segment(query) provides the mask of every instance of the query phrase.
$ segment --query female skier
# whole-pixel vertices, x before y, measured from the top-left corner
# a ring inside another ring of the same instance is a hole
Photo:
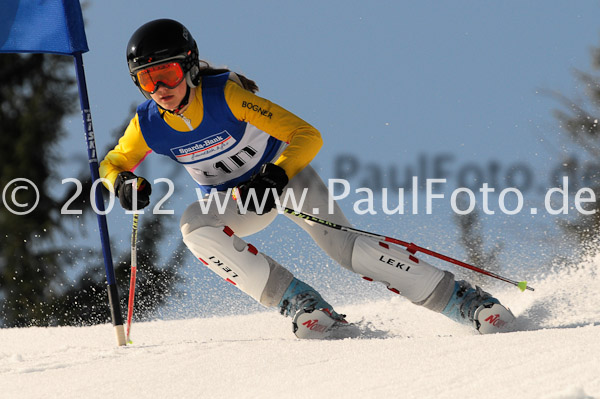
[[[180,226],[184,242],[197,259],[220,276],[265,306],[278,308],[282,314],[292,317],[294,333],[300,338],[318,338],[327,336],[332,329],[346,323],[345,316],[340,314],[311,286],[295,277],[282,265],[242,239],[267,227],[277,215],[274,192],[285,199],[284,191],[298,199],[305,195],[300,211],[310,213],[315,209],[328,209],[328,189],[309,164],[322,146],[321,134],[311,125],[278,105],[254,94],[259,89],[253,81],[225,69],[215,69],[200,60],[197,45],[189,31],[176,20],[160,19],[143,24],[132,36],[127,47],[127,60],[131,78],[147,100],[141,104],[116,147],[107,154],[100,167],[100,175],[113,183],[111,187],[125,209],[141,209],[150,203],[151,185],[147,180],[132,173],[151,151],[170,157],[183,166],[206,194],[203,200],[190,204],[181,217]],[[442,314],[460,323],[472,325],[481,333],[505,331],[515,317],[497,299],[464,281],[455,281],[453,274],[440,270],[400,248],[372,238],[328,228],[287,214],[294,222],[307,232],[328,255],[344,267],[370,280],[382,282],[392,291],[417,304]],[[341,226],[350,224],[336,204],[327,218]],[[228,199],[233,190],[238,201]]]

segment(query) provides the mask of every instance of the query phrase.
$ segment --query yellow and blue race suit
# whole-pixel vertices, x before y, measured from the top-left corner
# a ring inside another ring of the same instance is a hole
[[[176,115],[158,108],[154,100],[149,100],[140,105],[116,147],[108,153],[100,165],[100,176],[107,179],[112,185],[120,171],[134,171],[150,152],[155,152],[169,157],[184,166],[205,193],[214,188],[224,190],[246,180],[266,162],[272,162],[283,168],[290,180],[310,163],[322,145],[321,135],[315,128],[300,118],[276,104],[247,91],[229,78],[229,73],[219,75],[203,77],[188,107],[182,115]]]

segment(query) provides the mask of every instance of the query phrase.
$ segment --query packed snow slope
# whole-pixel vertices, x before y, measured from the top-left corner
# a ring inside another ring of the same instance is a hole
[[[358,326],[351,337],[321,341],[300,341],[291,333],[291,322],[272,310],[245,315],[134,323],[132,330],[133,345],[117,348],[112,326],[5,329],[0,331],[0,398],[7,398],[285,398],[512,398],[600,398],[600,256],[567,271],[563,270],[531,283],[537,291],[522,293],[510,286],[497,294],[517,314],[520,332],[483,336],[392,294],[378,301],[348,305],[336,310],[349,314],[347,318]]]

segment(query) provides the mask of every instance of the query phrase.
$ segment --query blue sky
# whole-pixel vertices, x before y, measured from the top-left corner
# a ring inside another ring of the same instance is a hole
[[[555,143],[558,129],[550,113],[557,102],[537,90],[543,89],[572,94],[577,91],[572,68],[587,69],[590,62],[589,49],[598,43],[600,27],[595,19],[600,8],[597,2],[484,2],[478,1],[426,2],[340,2],[210,2],[180,1],[174,4],[161,1],[127,2],[105,0],[90,2],[84,13],[90,51],[84,57],[96,133],[100,146],[109,132],[129,116],[129,106],[143,99],[129,78],[124,57],[126,44],[132,32],[148,20],[163,17],[178,19],[189,28],[198,42],[201,56],[218,65],[226,65],[255,79],[261,87],[260,94],[293,111],[320,129],[326,144],[315,162],[328,174],[335,154],[350,153],[365,161],[402,166],[414,162],[420,153],[452,153],[460,160],[470,161],[494,158],[505,160],[524,160],[541,166],[556,159],[557,154],[539,142],[542,136]]]
[[[125,2],[105,0],[90,2],[84,13],[90,52],[84,56],[94,124],[99,145],[106,143],[109,132],[130,116],[130,106],[144,100],[129,78],[124,58],[126,44],[132,32],[148,20],[163,17],[178,19],[189,28],[198,42],[201,56],[218,65],[226,65],[255,79],[261,87],[260,94],[291,110],[320,129],[325,139],[325,146],[315,161],[326,177],[333,172],[332,160],[341,153],[353,154],[362,161],[401,168],[416,163],[420,154],[452,154],[455,158],[447,167],[454,172],[465,162],[481,162],[496,158],[506,165],[517,160],[548,169],[561,159],[559,130],[550,112],[559,104],[539,90],[556,90],[571,96],[578,90],[572,69],[589,69],[590,48],[598,43],[600,27],[595,19],[600,7],[597,2],[492,2],[470,1],[438,2],[340,2],[210,2],[180,1],[175,5],[161,1]],[[79,136],[78,118],[73,118],[72,131]]]
[[[600,44],[599,2],[591,1],[564,2],[482,1],[305,1],[301,2],[269,1],[130,1],[105,0],[89,2],[84,11],[89,49],[84,58],[96,138],[100,149],[110,142],[110,132],[130,116],[130,106],[144,100],[129,78],[125,58],[126,45],[131,34],[144,22],[163,17],[177,19],[189,28],[198,43],[201,57],[217,65],[225,65],[256,80],[261,88],[259,94],[291,110],[320,129],[326,143],[314,162],[326,179],[333,176],[335,158],[346,153],[358,160],[363,169],[352,184],[369,179],[364,167],[370,165],[389,179],[388,170],[417,165],[422,157],[450,156],[446,166],[451,181],[466,164],[487,168],[492,161],[499,165],[502,179],[511,165],[524,164],[533,170],[541,188],[548,186],[548,175],[570,152],[551,113],[560,104],[542,91],[555,90],[574,98],[580,90],[572,70],[590,68],[590,49]],[[447,214],[436,216],[379,217],[350,215],[350,219],[360,227],[372,227],[423,244],[451,245],[457,233]],[[486,219],[493,227],[487,234],[511,242],[524,232],[523,224],[546,229],[554,219],[546,216],[515,218],[493,217]],[[65,145],[76,151],[84,148],[80,119],[75,115],[67,126],[72,136]],[[147,159],[154,165],[147,170],[150,179],[158,178],[164,161],[155,156]],[[194,200],[190,179],[190,195],[180,193],[183,202]],[[516,254],[528,251],[519,242],[515,242]],[[342,204],[348,210],[353,204]]]

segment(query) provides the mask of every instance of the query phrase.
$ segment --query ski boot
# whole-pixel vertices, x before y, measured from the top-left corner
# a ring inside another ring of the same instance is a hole
[[[346,324],[345,315],[338,314],[334,311],[332,306],[322,298],[320,294],[309,285],[295,278],[293,279],[283,296],[278,306],[282,315],[293,317],[293,331],[296,336],[302,339],[318,339],[327,338],[331,333],[332,329],[340,325]]]
[[[465,325],[473,325],[478,332],[482,334],[487,334],[501,332],[507,332],[511,330],[515,317],[510,310],[505,307],[495,298],[477,286],[474,289],[467,281],[456,281],[453,293],[447,305],[441,313],[453,320]]]

